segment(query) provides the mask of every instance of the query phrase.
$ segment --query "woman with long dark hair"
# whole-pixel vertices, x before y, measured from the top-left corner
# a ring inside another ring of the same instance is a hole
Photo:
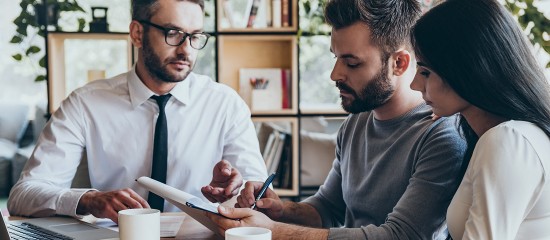
[[[447,221],[450,234],[455,239],[550,239],[550,88],[541,68],[531,52],[531,46],[511,14],[495,0],[448,0],[432,9],[419,19],[412,31],[411,37],[418,61],[417,73],[410,87],[422,93],[425,101],[432,106],[434,113],[441,117],[461,113],[461,128],[473,151],[466,173],[448,209]]]

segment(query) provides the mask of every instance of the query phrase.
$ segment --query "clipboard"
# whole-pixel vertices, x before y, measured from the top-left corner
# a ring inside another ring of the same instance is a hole
[[[174,205],[209,229],[215,233],[218,233],[218,226],[211,221],[204,213],[204,211],[212,213],[226,218],[231,219],[222,215],[218,212],[216,207],[204,201],[200,198],[188,193],[165,184],[145,176],[135,179],[141,186],[163,198]],[[233,219],[231,220],[240,220],[238,219]]]

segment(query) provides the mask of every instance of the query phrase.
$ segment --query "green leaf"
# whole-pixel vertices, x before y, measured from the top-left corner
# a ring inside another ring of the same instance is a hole
[[[34,46],[31,46],[27,49],[26,54],[28,56],[32,54],[34,54],[40,52],[41,49],[37,46],[33,45]]]
[[[550,62],[548,62],[546,66],[546,68],[550,68]]]
[[[23,36],[27,36],[27,26],[26,24],[23,26],[18,26],[16,30],[16,32]]]
[[[37,82],[43,81],[46,80],[46,76],[44,75],[40,75],[36,77],[34,81]]]
[[[13,58],[17,61],[21,61],[22,59],[22,55],[20,54],[14,54],[16,55],[12,55],[12,59]]]
[[[75,11],[85,12],[85,10],[79,5],[77,4],[79,3],[75,2]]]
[[[311,11],[311,4],[308,0],[307,2],[304,2],[303,6],[305,10],[305,11],[308,15]]]
[[[45,68],[46,66],[46,56],[43,56],[39,61],[39,66]]]
[[[23,40],[20,36],[13,36],[11,40],[10,39],[10,43],[15,44],[21,43]]]
[[[82,18],[78,18],[78,32],[82,32],[85,26],[86,22],[86,20]]]

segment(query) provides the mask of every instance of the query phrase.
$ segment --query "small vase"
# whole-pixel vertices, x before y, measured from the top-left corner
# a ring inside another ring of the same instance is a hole
[[[53,29],[53,31],[57,31],[58,29],[58,20],[60,16],[59,5],[55,4],[36,4],[34,5],[37,18],[37,21],[40,26],[45,26],[47,30]]]

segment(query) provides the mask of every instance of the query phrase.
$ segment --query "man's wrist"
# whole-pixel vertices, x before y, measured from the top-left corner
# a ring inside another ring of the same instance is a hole
[[[283,208],[282,208],[280,217],[277,220],[277,221],[289,223],[293,223],[294,216],[292,212],[292,208],[293,209],[295,204],[297,204],[297,203],[290,201],[283,201]]]
[[[95,190],[91,190],[84,193],[79,200],[78,204],[77,205],[76,213],[79,215],[87,215],[91,212],[89,208],[90,202],[92,201],[93,197],[93,195],[99,191]]]
[[[295,239],[306,240],[312,239],[310,240],[328,239],[329,229],[319,229],[289,224],[285,223],[275,222],[272,228],[272,239],[276,240],[280,239],[289,240]]]

